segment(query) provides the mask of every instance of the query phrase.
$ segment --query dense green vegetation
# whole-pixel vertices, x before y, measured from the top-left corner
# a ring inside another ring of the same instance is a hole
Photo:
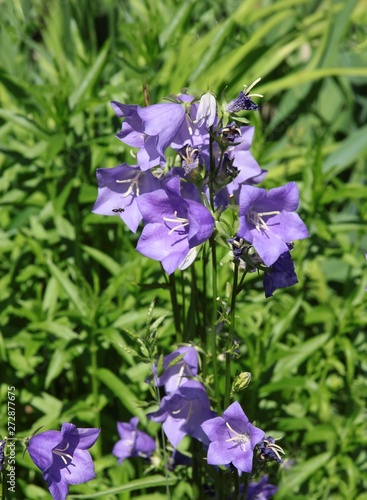
[[[93,449],[97,479],[69,490],[95,499],[94,493],[116,488],[101,497],[107,500],[135,498],[164,499],[166,488],[161,464],[143,474],[144,464],[134,458],[119,465],[110,452],[117,439],[116,423],[138,416],[143,430],[154,435],[159,427],[146,419],[144,404],[153,398],[148,385],[149,366],[133,354],[152,329],[147,317],[153,299],[152,321],[166,315],[153,338],[158,352],[167,354],[176,341],[169,294],[159,264],[135,252],[136,238],[117,217],[104,217],[90,213],[97,194],[96,167],[112,167],[130,159],[130,150],[113,136],[121,127],[108,104],[110,100],[144,105],[143,86],[149,89],[151,103],[161,102],[163,98],[186,87],[197,93],[213,90],[219,98],[224,91],[229,101],[260,75],[256,91],[263,94],[260,113],[247,114],[256,131],[252,152],[262,168],[270,172],[261,186],[269,188],[296,180],[302,196],[299,213],[309,228],[311,238],[297,242],[293,254],[300,284],[277,292],[265,300],[261,278],[251,274],[238,302],[236,333],[240,347],[233,371],[251,371],[251,385],[237,396],[250,418],[282,440],[289,466],[273,467],[270,475],[279,488],[276,499],[367,499],[367,431],[365,406],[367,391],[366,296],[367,206],[366,161],[367,145],[367,15],[364,0],[267,0],[226,1],[130,0],[91,2],[84,0],[20,0],[0,3],[2,23],[0,30],[0,388],[1,408],[6,408],[7,386],[16,387],[16,436],[29,436],[37,429],[59,429],[62,422],[72,422],[81,427],[102,427],[101,437]],[[19,446],[17,456],[17,499],[51,498],[38,470]],[[173,475],[172,498],[194,498],[184,468]],[[220,298],[225,299],[232,269],[222,266]],[[0,435],[6,435],[6,411],[0,415]]]

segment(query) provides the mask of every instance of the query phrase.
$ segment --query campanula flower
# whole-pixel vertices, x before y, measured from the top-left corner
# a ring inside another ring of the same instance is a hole
[[[269,190],[247,185],[241,187],[239,202],[239,224],[238,236],[251,243],[262,260],[268,267],[275,263],[281,254],[288,251],[288,244],[293,241],[308,237],[308,230],[298,214],[294,213],[298,206],[299,200],[299,194],[298,187],[293,181],[283,186]]]
[[[197,120],[199,126],[205,123],[206,128],[210,128],[215,122],[217,117],[216,108],[216,99],[211,92],[207,92],[201,97],[198,108],[196,118],[196,122]]]
[[[156,190],[155,192],[142,195],[136,200],[143,219],[144,227],[136,248],[139,252],[148,257],[162,262],[162,266],[168,274],[174,272],[187,257],[190,250],[206,241],[211,235],[214,229],[214,219],[210,212],[200,201],[200,194],[194,185],[186,183],[183,189],[185,197],[181,196],[181,185],[179,176],[172,176],[165,184],[163,189]]]
[[[204,422],[201,426],[203,430],[210,440],[207,456],[207,463],[213,465],[228,465],[232,463],[238,470],[241,475],[242,472],[251,473],[252,469],[253,456],[255,446],[264,438],[264,432],[250,423],[238,402],[234,402],[224,411],[223,415]]]
[[[185,119],[185,109],[181,104],[173,103],[156,104],[143,108],[137,105],[125,105],[113,100],[111,104],[117,116],[124,118],[121,131],[116,135],[120,140],[130,146],[139,148],[137,155],[137,161],[140,167],[143,171],[159,165],[164,166],[166,160],[164,154],[165,150],[171,143]]]
[[[134,417],[128,422],[119,422],[117,425],[118,433],[121,439],[115,444],[113,449],[112,454],[118,458],[118,463],[121,464],[127,457],[141,457],[145,458],[150,457],[156,448],[155,441],[146,433],[137,429],[137,426],[139,421],[138,417]]]
[[[163,371],[161,375],[155,377],[155,385],[160,386],[164,385],[166,394],[173,392],[181,385],[192,379],[198,372],[198,354],[195,348],[190,346],[183,346],[163,358],[162,369]],[[154,373],[157,374],[157,364],[153,369]],[[178,358],[176,363],[173,361]]]
[[[100,433],[100,429],[94,428],[78,428],[74,425],[70,423],[63,423],[61,431],[50,430],[31,437],[28,443],[28,451],[31,458],[35,464],[42,472],[42,476],[47,483],[51,494],[54,500],[65,500],[68,493],[68,484],[74,485],[86,482],[95,477],[94,466],[91,456],[87,449],[93,446],[97,439]]]
[[[106,215],[119,215],[132,232],[136,232],[142,216],[138,208],[136,200],[142,194],[154,191],[160,188],[160,181],[152,175],[150,171],[143,172],[138,166],[130,166],[125,163],[113,168],[99,168],[96,173],[98,184],[98,196],[92,211],[97,214]]]
[[[205,444],[208,444],[208,438],[201,428],[202,423],[216,415],[210,408],[210,402],[204,386],[197,381],[191,380],[179,386],[177,390],[169,395],[162,398],[159,410],[146,416],[155,422],[163,423],[163,428],[166,435],[171,444],[176,448],[184,436],[188,435],[193,437]]]

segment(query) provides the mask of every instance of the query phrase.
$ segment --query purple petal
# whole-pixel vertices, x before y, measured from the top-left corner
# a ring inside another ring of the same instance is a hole
[[[62,438],[61,432],[52,430],[35,435],[31,438],[28,445],[28,451],[30,456],[32,460],[35,464],[42,472],[50,467],[53,461],[52,449],[58,445]]]

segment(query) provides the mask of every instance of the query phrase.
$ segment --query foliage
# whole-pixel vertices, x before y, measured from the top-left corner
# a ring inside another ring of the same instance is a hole
[[[164,282],[159,265],[135,253],[136,236],[129,233],[118,217],[106,218],[89,213],[96,197],[95,169],[128,161],[129,150],[112,136],[121,126],[107,105],[111,99],[144,105],[143,85],[149,91],[152,104],[184,87],[235,97],[243,86],[262,76],[256,91],[264,94],[259,115],[250,115],[257,132],[252,151],[262,167],[269,170],[265,188],[296,180],[301,192],[301,214],[312,236],[297,244],[293,254],[300,283],[265,300],[260,278],[250,276],[236,310],[239,352],[235,362],[235,372],[252,372],[250,387],[236,395],[250,419],[280,435],[289,460],[281,470],[277,499],[363,499],[367,488],[365,399],[366,395],[365,289],[367,284],[364,254],[367,248],[366,121],[366,45],[367,21],[363,0],[308,2],[301,0],[194,2],[129,0],[93,2],[70,0],[1,2],[2,14],[0,65],[0,233],[0,355],[2,370],[0,397],[5,406],[8,385],[16,387],[16,436],[27,436],[41,426],[48,430],[65,422],[102,428],[102,436],[93,449],[98,479],[76,488],[71,498],[148,498],[165,498],[166,484],[170,485],[172,498],[195,498],[184,470],[167,480],[159,469],[143,476],[140,462],[131,459],[120,466],[110,452],[117,439],[116,423],[138,415],[143,429],[154,436],[158,426],[146,420],[144,404],[152,398],[145,380],[151,369],[138,345],[155,349],[148,355],[167,354],[176,341],[168,284]],[[16,498],[48,498],[40,475],[26,455],[23,463],[19,453]],[[220,297],[224,309],[230,298],[230,269],[223,269]],[[1,413],[0,434],[6,434],[6,414]],[[183,290],[190,285],[185,274],[179,278]]]

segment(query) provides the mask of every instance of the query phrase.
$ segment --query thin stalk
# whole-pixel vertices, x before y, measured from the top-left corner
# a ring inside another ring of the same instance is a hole
[[[181,307],[182,313],[183,333],[183,341],[187,343],[187,328],[185,328],[186,308],[185,284],[185,271],[181,271],[181,291],[182,303]]]
[[[166,437],[163,428],[163,426],[161,426],[160,431],[161,435],[163,455],[164,465],[164,472],[166,480],[166,494],[167,500],[171,500],[170,490],[168,482],[168,460],[166,442]],[[156,384],[155,387],[155,391],[157,403],[160,408],[161,402],[159,388]],[[154,373],[154,363],[152,359],[151,360],[151,372]]]
[[[218,404],[218,408],[220,411],[220,395],[218,374],[217,357],[217,336],[216,332],[217,320],[217,267],[216,246],[215,239],[213,235],[210,237],[210,241],[212,260],[212,312],[211,333],[210,340],[211,350],[213,365],[214,385],[214,389],[216,398]]]
[[[174,324],[177,336],[177,342],[182,342],[181,320],[177,297],[176,279],[173,273],[169,277],[170,288],[169,286],[173,314],[174,320]]]
[[[99,381],[97,376],[98,366],[98,347],[96,341],[94,332],[91,332],[91,343],[90,347],[91,359],[91,388],[93,396],[94,408],[94,426],[97,428],[101,428],[100,412],[98,408],[99,402],[99,396],[100,392],[99,387]],[[101,458],[102,454],[101,445],[101,440],[97,440],[95,447],[95,451],[97,458]]]
[[[234,262],[234,266],[233,281],[230,310],[230,323],[229,334],[226,352],[225,382],[224,408],[228,407],[230,399],[231,385],[231,369],[232,349],[234,337],[235,327],[235,309],[237,292],[238,280],[238,263]]]

